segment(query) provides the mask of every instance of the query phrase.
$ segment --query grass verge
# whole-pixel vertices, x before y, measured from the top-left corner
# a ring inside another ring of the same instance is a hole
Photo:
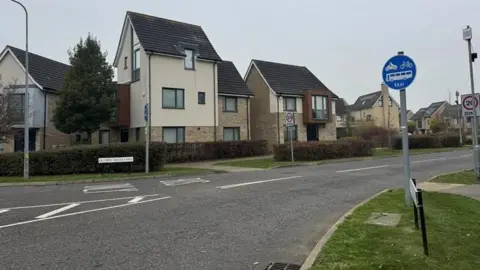
[[[214,165],[218,165],[240,167],[255,168],[266,169],[281,166],[291,165],[314,164],[321,165],[319,164],[335,163],[351,161],[364,160],[370,159],[391,157],[400,156],[403,152],[400,150],[393,150],[382,148],[384,149],[376,149],[374,155],[370,157],[351,158],[326,160],[307,162],[276,162],[273,158],[257,159],[251,159],[231,161],[227,161],[215,163]],[[428,154],[431,153],[446,152],[466,149],[462,147],[455,148],[445,148],[423,149],[410,149],[410,155]]]
[[[315,270],[332,269],[353,269],[357,270],[368,269],[480,269],[480,234],[478,209],[480,209],[480,202],[463,196],[431,192],[424,192],[424,200],[430,256],[424,257],[420,231],[414,229],[413,218],[413,210],[404,206],[402,190],[395,190],[381,195],[360,207],[340,225],[332,237],[327,243],[311,269]],[[402,213],[401,222],[395,227],[383,227],[363,223],[372,212]]]
[[[148,178],[156,176],[172,176],[189,175],[202,173],[215,172],[222,172],[218,170],[203,169],[197,168],[186,168],[168,167],[156,172],[147,173],[134,173],[130,174],[126,173],[100,174],[84,174],[62,175],[39,176],[35,176],[31,177],[28,181],[25,181],[23,177],[0,177],[0,183],[11,183],[34,182],[52,182],[75,181],[87,180],[98,181],[109,181],[128,179],[141,179]]]
[[[468,170],[466,171],[460,172],[444,175],[438,176],[431,180],[431,182],[443,183],[454,184],[462,184],[467,185],[474,184],[478,184],[479,182],[480,181],[476,180],[476,176],[473,170]]]

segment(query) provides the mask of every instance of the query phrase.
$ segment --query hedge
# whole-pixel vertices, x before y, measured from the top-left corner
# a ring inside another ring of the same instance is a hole
[[[371,156],[373,155],[373,142],[359,139],[341,139],[336,141],[306,142],[297,142],[293,144],[294,156],[295,161],[313,161],[329,159],[334,159],[354,157]],[[291,161],[291,155],[290,144],[280,144],[278,145],[274,145],[274,159],[277,161]]]
[[[450,147],[461,147],[459,136],[456,134],[442,133],[444,134],[426,135],[413,135],[409,136],[409,149],[435,148]],[[392,147],[397,150],[402,150],[402,140],[401,136],[396,136],[393,143]]]
[[[105,157],[118,157],[133,156],[134,160],[132,167],[132,172],[139,172],[144,171],[145,155],[145,144],[113,144],[106,146],[84,146],[69,148],[65,148],[53,151],[43,151],[30,153],[30,175],[58,175],[73,174],[96,173],[101,172],[102,168],[98,163],[98,158]],[[0,176],[20,176],[23,172],[23,153],[10,153],[0,154]],[[159,170],[164,166],[166,159],[166,148],[164,143],[153,143],[150,145],[149,160],[149,164],[152,171]],[[109,164],[109,170],[117,172],[125,172],[130,171],[130,166],[123,163]]]
[[[245,140],[243,141],[221,141],[213,142],[191,143],[167,144],[167,163],[188,162],[224,159],[245,157],[254,156],[259,156],[268,154],[267,140]]]

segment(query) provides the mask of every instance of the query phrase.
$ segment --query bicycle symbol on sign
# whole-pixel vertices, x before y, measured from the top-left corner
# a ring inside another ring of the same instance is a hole
[[[402,61],[404,62],[400,65],[400,69],[411,68],[413,67],[413,63],[412,63],[409,61]]]

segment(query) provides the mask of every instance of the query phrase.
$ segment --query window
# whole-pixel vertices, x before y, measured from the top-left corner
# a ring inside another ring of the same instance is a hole
[[[326,96],[312,96],[312,118],[318,120],[327,120],[329,119],[328,108],[328,97]]]
[[[393,102],[391,97],[389,97],[389,107],[392,107],[393,106]]]
[[[184,61],[184,65],[185,69],[192,70],[196,69],[195,68],[195,58],[194,51],[192,50],[186,49],[185,52],[186,57],[185,57]]]
[[[383,96],[381,96],[379,100],[379,107],[383,107]]]
[[[296,111],[296,98],[292,97],[284,97],[283,99],[283,103],[284,111]]]
[[[198,92],[198,104],[205,104],[205,92]]]
[[[366,118],[367,121],[372,121],[372,116],[371,115],[367,115]]]
[[[181,143],[185,142],[185,128],[183,127],[164,127],[162,130],[163,138],[163,142],[168,143]]]
[[[137,143],[139,140],[140,142],[140,128],[136,128],[135,131],[135,135]]]
[[[224,106],[223,111],[226,112],[237,112],[237,98],[235,97],[224,97]]]
[[[129,130],[127,129],[123,129],[121,130],[120,131],[120,142],[124,143],[129,141]]]
[[[295,126],[287,126],[285,130],[285,141],[290,141],[290,137],[292,141],[297,141],[297,137],[298,133],[297,125],[293,125]]]
[[[164,88],[163,87],[162,98],[162,106],[163,108],[174,109],[184,109],[184,89]]]
[[[127,69],[128,67],[128,58],[126,55],[124,58],[124,69]]]
[[[25,99],[25,94],[11,94],[8,98],[8,112],[9,117],[12,122],[24,122],[25,102],[24,97]]]
[[[422,122],[423,121],[419,120],[417,122],[417,128],[422,129]]]
[[[140,50],[139,48],[133,51],[133,58],[132,65],[133,63],[132,74],[132,82],[140,80]]]
[[[238,127],[225,127],[223,131],[223,140],[226,141],[233,141],[240,140],[240,128]]]
[[[109,144],[110,135],[110,131],[108,130],[100,130],[99,133],[99,144]]]

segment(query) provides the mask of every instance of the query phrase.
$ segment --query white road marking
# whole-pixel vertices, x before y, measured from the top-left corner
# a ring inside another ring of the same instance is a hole
[[[134,186],[129,183],[122,183],[124,184],[119,184],[101,185],[97,185],[85,186],[83,192],[86,193],[101,193],[116,192],[135,191],[139,191]]]
[[[168,199],[171,197],[167,196],[169,197],[164,197],[156,198],[139,202],[134,204],[130,204],[130,203],[112,206],[94,209],[77,212],[60,215],[47,217],[42,219],[37,219],[14,223],[0,226],[0,229],[17,226],[42,221],[64,217],[72,216],[87,213],[94,212],[111,209],[123,207],[127,206],[136,205],[143,203],[151,202],[161,200]]]
[[[161,181],[159,182],[163,184],[166,186],[174,186],[190,184],[197,183],[206,183],[210,182],[209,180],[205,180],[200,178],[188,178],[190,179],[185,179],[167,180]]]
[[[473,155],[471,154],[467,154],[463,155],[458,156],[460,157],[469,157]]]
[[[280,181],[284,180],[300,178],[304,176],[292,176],[290,177],[278,178],[274,179],[264,180],[251,182],[247,182],[243,183],[235,184],[221,186],[217,186],[217,188],[223,189],[227,189],[232,188],[245,186],[249,185],[265,183],[270,182]]]
[[[74,202],[70,202],[51,204],[38,205],[28,206],[12,207],[6,210],[20,209],[39,208],[44,207],[59,206],[72,204],[77,203],[75,204],[91,203],[102,202],[120,200],[124,200],[136,198],[138,196],[133,196],[129,197],[124,197],[107,199],[93,200],[82,201]],[[148,195],[142,195],[142,197],[150,197],[159,196],[159,194],[152,194]]]
[[[365,167],[361,168],[353,169],[344,170],[336,171],[338,173],[350,172],[366,170],[372,169],[376,169],[388,167],[391,165],[381,165],[381,166]]]
[[[429,162],[443,160],[447,160],[447,158],[437,158],[433,159],[421,160],[415,161],[410,162],[412,163],[420,163]]]
[[[11,209],[0,209],[0,214],[3,213],[7,212]]]
[[[139,196],[134,198],[131,200],[127,202],[129,203],[136,203],[143,199],[145,197]]]
[[[38,219],[43,219],[54,215],[59,213],[70,209],[80,205],[81,204],[78,204],[74,203],[52,211],[36,217]]]

